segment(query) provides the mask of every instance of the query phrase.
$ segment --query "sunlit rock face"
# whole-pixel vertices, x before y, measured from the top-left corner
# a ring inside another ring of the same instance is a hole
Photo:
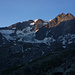
[[[63,14],[60,14],[54,18],[54,19],[49,22],[50,23],[46,25],[46,27],[50,27],[49,28],[57,26],[58,24],[64,21],[70,20],[75,18],[74,17],[71,13],[66,13],[68,14],[61,13]]]

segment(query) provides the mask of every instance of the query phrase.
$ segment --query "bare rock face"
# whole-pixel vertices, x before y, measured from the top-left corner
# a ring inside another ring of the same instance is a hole
[[[35,24],[43,23],[45,22],[41,19],[38,19]]]
[[[39,30],[36,34],[36,38],[40,40],[46,38],[44,37],[49,37],[54,36],[52,37],[57,38],[62,35],[69,34],[67,33],[75,34],[75,30],[74,32],[75,28],[75,19],[73,15],[69,13],[65,15],[66,14],[61,13],[63,14],[60,14],[50,22],[49,23],[49,24],[45,25],[47,26],[44,26],[41,28]],[[41,37],[41,35],[42,35],[42,36]]]
[[[29,23],[33,23],[35,21],[31,20],[28,20]]]
[[[35,31],[44,26],[43,23],[45,22],[41,19],[38,19],[35,23],[34,31],[35,29]]]
[[[30,23],[26,21],[25,22],[21,22],[23,23],[19,22],[8,27],[10,29],[16,28],[18,30],[22,30],[26,27],[30,25]]]
[[[46,27],[50,27],[49,28],[57,26],[58,24],[64,21],[70,20],[74,18],[74,16],[73,15],[69,13],[65,15],[63,12],[62,14],[60,14],[56,17],[48,24],[47,23]]]

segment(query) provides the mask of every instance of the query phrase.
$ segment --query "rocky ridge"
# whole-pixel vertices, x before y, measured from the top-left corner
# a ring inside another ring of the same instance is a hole
[[[9,74],[16,75],[22,75],[30,73],[29,75],[55,75],[59,74],[60,75],[64,75],[69,72],[70,72],[69,69],[73,69],[74,66],[72,66],[75,62],[75,55],[74,57],[75,49],[75,17],[71,14],[70,13],[66,14],[62,13],[63,14],[60,14],[52,20],[51,21],[47,21],[40,19],[34,20],[36,21],[31,20],[27,21],[21,23],[21,22],[14,24],[8,27],[0,28],[0,62],[1,60],[0,65],[1,66],[0,71],[1,75]],[[58,70],[61,68],[61,71]],[[20,74],[19,72],[20,70]],[[70,60],[71,59],[73,60]],[[54,63],[55,62],[57,63]]]

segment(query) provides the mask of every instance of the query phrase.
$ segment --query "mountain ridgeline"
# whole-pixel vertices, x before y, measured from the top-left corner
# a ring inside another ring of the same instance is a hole
[[[15,24],[11,25],[7,27],[4,27],[0,28],[0,75],[75,75],[75,18],[71,13],[67,13],[67,14],[62,13],[62,14],[57,15],[54,19],[50,20],[44,20],[40,19],[24,21],[25,22],[19,22]]]

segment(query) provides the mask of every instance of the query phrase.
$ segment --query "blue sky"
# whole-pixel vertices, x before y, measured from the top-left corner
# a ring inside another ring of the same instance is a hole
[[[26,21],[30,19],[34,20],[37,19],[41,19],[48,20],[52,19],[58,15],[59,14],[63,13],[67,14],[68,13],[72,13],[75,17],[75,0],[0,0],[0,27],[8,26],[18,22]]]

